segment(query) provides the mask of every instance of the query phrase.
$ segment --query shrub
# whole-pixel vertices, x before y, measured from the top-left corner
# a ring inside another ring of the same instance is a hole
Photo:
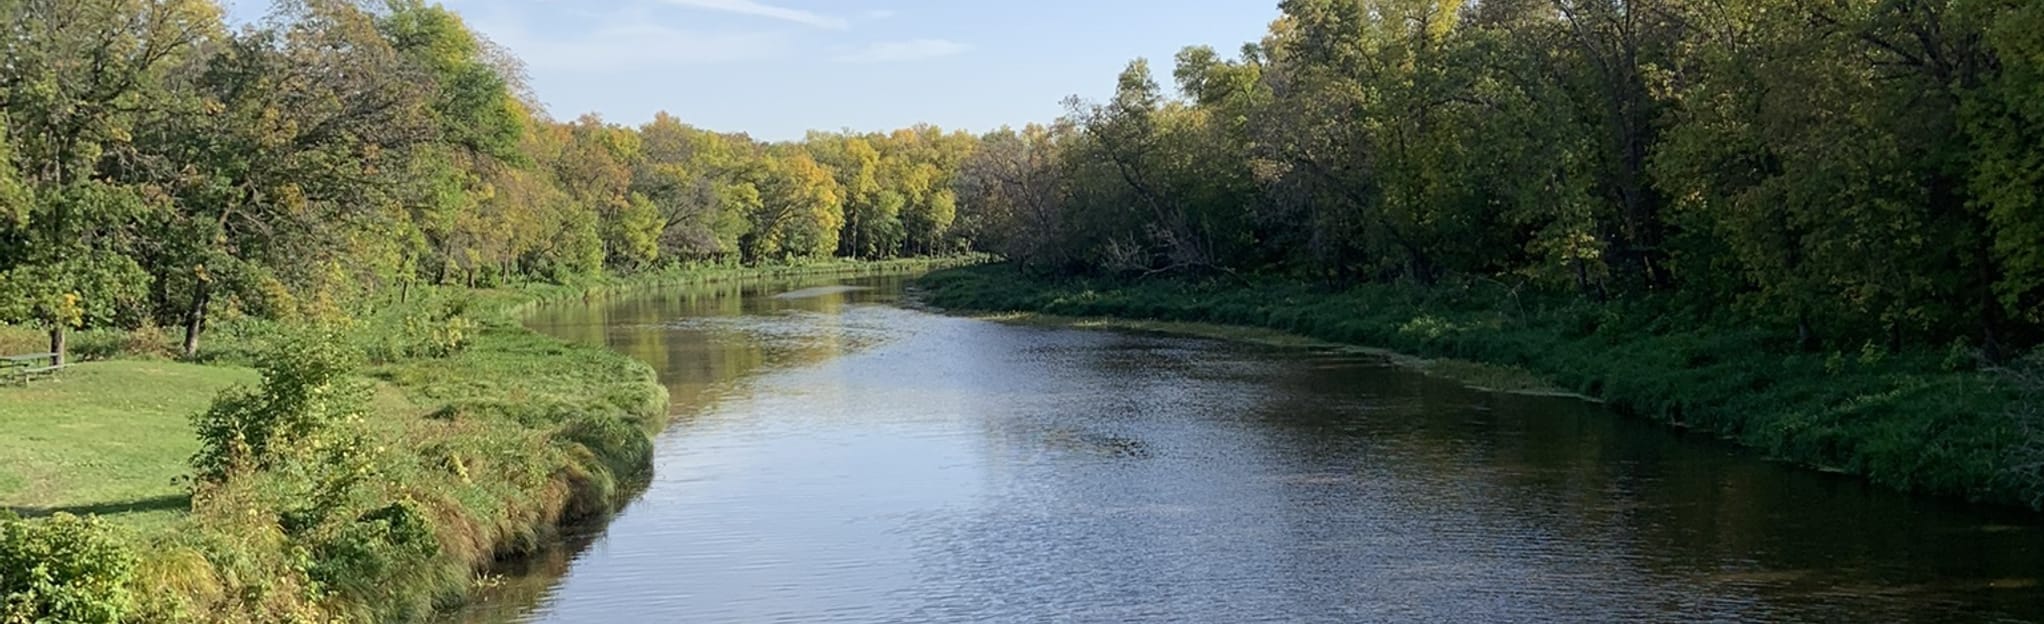
[[[355,358],[337,334],[323,330],[301,332],[279,342],[257,362],[264,379],[259,388],[238,387],[224,392],[207,411],[194,418],[202,448],[191,460],[198,480],[218,482],[237,470],[268,468],[337,423],[360,420],[368,400],[369,387],[348,376]]]
[[[377,363],[389,363],[418,358],[445,358],[458,354],[472,344],[482,326],[467,315],[469,304],[465,299],[433,297],[387,310],[372,319],[368,328],[360,333],[364,341],[364,351],[370,361]]]
[[[134,600],[128,588],[136,565],[136,554],[113,529],[98,519],[81,519],[64,513],[47,520],[0,519],[0,622],[15,623],[55,622],[85,624],[117,623],[133,608]]]
[[[145,324],[132,330],[99,329],[77,332],[67,344],[71,355],[80,360],[104,360],[124,357],[161,358],[170,356],[175,352],[176,344],[170,333],[153,324]]]
[[[38,353],[46,351],[50,345],[48,332],[32,326],[0,324],[0,354],[13,354]]]
[[[2016,425],[2016,442],[2010,444],[2001,459],[2000,477],[2033,508],[2044,509],[2044,348],[2015,363],[1995,370],[2001,381],[2013,390],[2017,398],[2010,406],[2008,416]]]
[[[435,569],[439,546],[427,517],[409,502],[398,502],[364,513],[340,526],[312,545],[308,576],[327,591],[344,599],[344,603],[365,606],[376,613],[375,621],[407,621],[421,619],[431,608],[430,595],[415,590],[433,583],[430,572]]]

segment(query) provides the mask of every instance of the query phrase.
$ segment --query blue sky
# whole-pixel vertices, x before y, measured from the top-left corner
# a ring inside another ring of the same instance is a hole
[[[568,119],[593,110],[613,122],[638,124],[663,109],[695,125],[773,140],[798,138],[808,129],[886,130],[921,122],[979,131],[1057,117],[1063,97],[1076,94],[1096,99],[1111,91],[1115,74],[1133,57],[1149,57],[1167,82],[1170,57],[1187,44],[1209,44],[1227,53],[1260,36],[1276,13],[1276,0],[442,0],[484,35],[514,50],[529,65],[533,87],[554,117]],[[264,0],[226,0],[235,19],[250,20],[268,9]]]

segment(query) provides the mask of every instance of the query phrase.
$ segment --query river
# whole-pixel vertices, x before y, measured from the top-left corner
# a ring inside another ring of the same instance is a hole
[[[1888,493],[1850,479],[1779,466],[1725,445],[1620,416],[1587,401],[1478,392],[1344,350],[1285,348],[1170,336],[1012,325],[934,314],[902,306],[904,279],[707,286],[542,309],[530,324],[544,333],[616,349],[651,363],[672,391],[675,422],[659,440],[654,481],[610,523],[574,530],[559,547],[509,568],[477,604],[449,619],[466,624],[684,622],[1549,622],[1580,621],[1955,622],[2044,621],[2044,526],[2028,514]]]

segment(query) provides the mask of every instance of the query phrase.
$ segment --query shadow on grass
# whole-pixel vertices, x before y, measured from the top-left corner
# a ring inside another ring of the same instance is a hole
[[[62,513],[80,516],[97,515],[102,516],[164,511],[182,511],[190,509],[191,495],[179,494],[128,501],[57,507],[8,507],[7,509],[24,518],[42,518]]]

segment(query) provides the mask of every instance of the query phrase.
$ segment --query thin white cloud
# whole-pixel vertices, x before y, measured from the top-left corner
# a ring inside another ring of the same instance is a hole
[[[865,12],[864,17],[871,20],[882,20],[892,18],[898,15],[897,11],[890,9],[875,9]]]
[[[916,40],[876,43],[860,50],[836,57],[834,61],[842,63],[889,63],[908,62],[932,59],[957,55],[971,49],[967,45],[947,40],[937,39],[920,39]]]
[[[762,17],[807,25],[819,28],[840,30],[849,29],[849,22],[842,18],[824,15],[809,11],[767,4],[754,0],[662,0],[672,5]]]

